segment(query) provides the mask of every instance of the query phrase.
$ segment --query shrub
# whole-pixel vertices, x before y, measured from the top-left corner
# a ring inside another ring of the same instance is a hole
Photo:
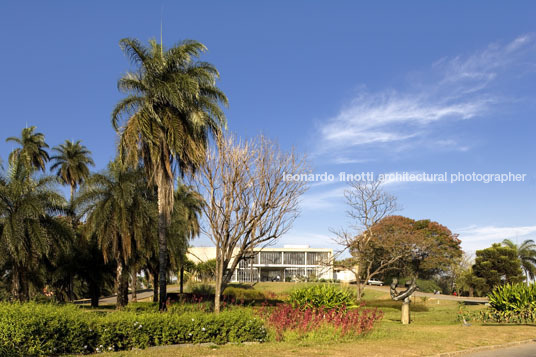
[[[260,291],[253,289],[247,289],[235,287],[230,286],[225,289],[223,293],[223,296],[226,301],[252,301],[265,300],[265,295]]]
[[[98,336],[91,326],[91,322],[86,314],[73,306],[58,307],[53,305],[31,303],[23,304],[16,304],[0,303],[0,350],[3,356],[21,356],[52,355],[66,353],[81,353],[90,352],[96,343]]]
[[[124,307],[124,311],[137,312],[137,313],[144,312],[157,312],[159,309],[158,303],[154,302],[131,302],[126,306]]]
[[[214,286],[207,284],[197,283],[199,284],[191,284],[190,287],[190,291],[192,295],[199,296],[207,297],[211,296],[213,297],[215,293]]]
[[[528,286],[522,283],[517,283],[513,284],[508,284],[497,287],[488,295],[489,303],[489,308],[480,312],[479,319],[485,322],[512,323],[532,323],[536,322],[536,285],[532,284]]]
[[[322,307],[318,309],[308,308],[304,309],[293,306],[289,304],[281,304],[272,310],[266,310],[264,306],[260,311],[268,326],[273,328],[277,340],[283,340],[285,336],[302,339],[319,331],[324,332],[328,332],[328,338],[338,338],[346,336],[356,337],[370,331],[373,327],[375,322],[379,321],[383,317],[383,313],[375,309],[347,309],[346,307],[338,308],[326,309]]]
[[[352,305],[355,300],[355,293],[353,290],[343,289],[337,286],[328,284],[323,284],[319,285],[315,285],[297,289],[292,292],[290,296],[290,302],[293,307],[304,309],[308,309],[310,308],[315,309],[322,308],[326,309],[343,308],[347,306]]]
[[[513,311],[513,312],[536,308],[536,284],[527,285],[523,283],[516,283],[514,284],[508,284],[497,287],[488,295],[489,303],[491,308],[498,311]]]
[[[211,342],[221,344],[229,342],[264,341],[266,337],[266,331],[261,320],[244,310],[225,311],[217,315],[198,312],[180,314],[149,312],[138,313],[125,311],[118,311],[102,314],[81,310],[73,306],[42,305],[31,303],[21,305],[2,303],[0,307],[0,356],[45,356],[66,353],[83,353],[125,350],[166,344],[197,343]]]

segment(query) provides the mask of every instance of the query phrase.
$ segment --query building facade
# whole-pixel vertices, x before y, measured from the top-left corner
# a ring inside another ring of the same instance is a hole
[[[293,281],[307,279],[333,279],[333,253],[332,249],[319,248],[311,248],[308,246],[287,246],[280,248],[254,248],[249,257],[241,260],[233,274],[232,282],[239,282],[274,281]],[[196,263],[216,258],[216,251],[215,247],[191,247],[188,252],[188,258]]]

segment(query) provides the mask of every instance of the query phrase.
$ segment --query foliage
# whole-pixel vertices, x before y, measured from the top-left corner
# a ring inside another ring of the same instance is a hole
[[[87,215],[86,232],[89,236],[95,235],[103,253],[105,262],[114,261],[117,265],[117,274],[116,281],[118,298],[117,300],[118,306],[125,306],[128,302],[126,291],[128,287],[128,266],[139,252],[148,251],[155,240],[150,238],[155,236],[156,216],[156,204],[152,198],[151,192],[141,170],[124,169],[117,163],[111,163],[107,171],[103,173],[91,176],[86,182],[76,200],[81,215]]]
[[[194,171],[204,162],[210,136],[219,137],[226,124],[225,115],[219,104],[227,104],[227,97],[215,84],[220,75],[213,65],[198,60],[207,47],[197,41],[185,41],[172,48],[166,49],[154,40],[149,41],[149,46],[145,46],[135,39],[125,38],[120,41],[120,46],[136,67],[136,71],[126,73],[118,82],[118,89],[128,95],[116,105],[112,115],[112,124],[120,135],[119,146],[119,155],[122,162],[137,168],[142,161],[149,181],[157,187],[158,201],[158,239],[159,299],[161,311],[166,309],[166,276],[168,267],[167,234],[170,224],[174,206],[174,194],[173,189],[177,168],[182,173]],[[126,117],[126,122],[120,122]]]
[[[223,296],[224,300],[229,301],[261,301],[266,299],[266,297],[261,291],[253,289],[248,289],[230,286],[228,286],[223,292]]]
[[[53,148],[53,150],[58,154],[50,158],[54,163],[50,169],[52,171],[57,170],[56,175],[62,182],[62,183],[71,187],[71,199],[73,198],[74,190],[90,176],[89,166],[94,166],[94,163],[91,157],[91,152],[83,145],[82,145],[80,140],[75,142],[66,139],[65,143]]]
[[[441,289],[439,285],[433,280],[429,279],[416,279],[415,283],[416,283],[418,291],[430,293],[434,293],[436,291],[441,291]],[[407,282],[411,281],[411,278],[401,278],[403,279],[399,279],[399,285],[403,285]]]
[[[34,303],[16,304],[0,303],[0,351],[4,350],[2,356],[37,356],[54,355],[68,353],[84,353],[92,351],[92,347],[96,345],[98,335],[92,328],[88,316],[73,306],[58,307],[53,305],[42,305]]]
[[[206,297],[215,295],[214,294],[214,286],[209,284],[195,283],[197,284],[190,284],[189,289],[192,294],[196,296],[201,296]]]
[[[335,285],[327,284],[320,284],[297,289],[292,292],[289,298],[290,303],[293,307],[303,309],[317,309],[321,308],[326,309],[344,309],[355,301],[355,293],[353,290],[341,288]]]
[[[457,235],[452,233],[448,228],[430,220],[415,220],[401,216],[388,216],[372,226],[369,233],[372,237],[363,260],[370,266],[370,270],[378,273],[396,270],[405,275],[416,275],[427,280],[435,275],[448,273],[452,264],[461,258],[462,252]]]
[[[501,243],[505,246],[514,249],[521,263],[522,270],[525,272],[526,280],[530,279],[534,280],[536,273],[536,244],[533,239],[529,239],[524,241],[519,245],[508,239],[506,239]]]
[[[25,305],[0,303],[0,350],[3,356],[45,356],[66,353],[83,353],[125,350],[159,345],[189,343],[202,343],[211,342],[221,344],[229,342],[262,341],[266,340],[266,332],[261,320],[246,311],[225,311],[218,315],[204,313],[166,314],[147,312],[141,313],[118,311],[101,315],[91,312],[84,312],[73,306],[42,305],[31,303]]]
[[[297,333],[299,337],[306,338],[309,333],[331,327],[334,330],[336,337],[342,337],[347,335],[358,336],[363,334],[371,330],[376,322],[380,320],[383,316],[382,312],[375,309],[348,309],[344,306],[340,308],[327,308],[323,306],[316,308],[301,308],[293,306],[289,304],[280,304],[272,310],[264,307],[259,311],[260,315],[264,318],[268,326],[275,330],[275,336],[278,341],[285,339],[285,335],[289,332]]]
[[[491,309],[482,310],[477,318],[483,322],[492,323],[512,323],[517,324],[536,323],[536,309],[532,308],[527,308],[516,311],[508,310],[502,311]]]
[[[16,148],[9,154],[9,162],[10,166],[15,166],[19,163],[23,165],[28,171],[39,170],[45,171],[45,165],[50,159],[46,148],[50,147],[46,143],[44,134],[40,133],[34,133],[36,126],[32,126],[23,129],[20,138],[16,137],[10,137],[6,139],[6,142],[14,142],[20,145],[20,148]]]
[[[509,283],[515,283],[523,281],[524,279],[521,269],[521,264],[514,249],[508,247],[504,247],[499,244],[494,244],[489,248],[476,251],[475,263],[473,266],[473,271],[476,276],[485,280],[485,292],[491,291],[494,287]]]
[[[457,289],[461,294],[466,293],[470,296],[476,295],[481,297],[488,288],[485,279],[475,275],[472,268],[470,268],[461,272],[456,280]]]
[[[522,283],[517,283],[515,284],[504,284],[506,285],[496,287],[488,296],[490,307],[495,310],[500,311],[511,311],[516,312],[528,309],[536,309],[536,284],[526,285]]]
[[[216,268],[216,259],[210,259],[206,261],[201,261],[197,263],[193,269],[195,274],[197,278],[203,281],[214,280]]]
[[[12,287],[15,297],[21,300],[29,299],[30,283],[41,290],[44,281],[43,262],[46,258],[62,251],[66,242],[72,239],[73,233],[70,224],[65,219],[61,219],[58,215],[65,212],[65,201],[55,187],[55,178],[48,176],[34,178],[34,171],[18,159],[25,151],[21,151],[20,155],[15,155],[14,159],[10,160],[10,166],[6,176],[0,176],[0,265],[9,263],[11,267],[11,273]]]
[[[536,323],[536,284],[532,284],[528,286],[522,283],[517,283],[511,284],[509,283],[504,285],[498,286],[488,295],[489,305],[485,310],[469,312],[462,305],[459,310],[459,316],[467,321],[476,320],[486,323],[512,323],[519,324]]]
[[[199,217],[204,203],[203,197],[190,186],[185,185],[180,182],[175,192],[174,207],[170,226],[168,232],[168,250],[170,254],[170,261],[172,266],[176,269],[180,269],[181,266],[189,265],[186,256],[189,241],[199,235],[200,231]]]

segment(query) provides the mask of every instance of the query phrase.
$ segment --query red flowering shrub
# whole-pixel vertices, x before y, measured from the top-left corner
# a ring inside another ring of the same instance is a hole
[[[323,307],[316,309],[311,308],[303,309],[287,304],[280,304],[272,309],[268,309],[264,304],[258,313],[263,317],[267,325],[275,330],[277,340],[282,341],[285,332],[292,331],[302,335],[327,327],[331,327],[337,332],[340,337],[349,335],[356,336],[363,334],[371,330],[376,322],[380,320],[383,316],[383,312],[376,309],[366,309],[362,307],[358,309],[349,309],[345,307],[340,308],[326,309]]]

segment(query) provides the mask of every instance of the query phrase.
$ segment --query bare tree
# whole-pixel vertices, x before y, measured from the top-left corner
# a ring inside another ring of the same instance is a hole
[[[356,277],[357,283],[357,292],[358,300],[361,299],[363,292],[363,286],[372,276],[378,274],[371,270],[372,264],[369,258],[367,265],[367,255],[370,251],[371,241],[373,238],[373,232],[372,227],[384,218],[390,215],[399,209],[397,202],[396,197],[384,191],[382,185],[381,181],[367,181],[363,182],[351,182],[344,194],[347,206],[347,215],[353,221],[349,229],[331,230],[335,235],[335,241],[342,246],[342,250],[338,253],[351,252],[352,258],[346,261],[352,263],[345,266],[353,272]],[[388,259],[379,265],[383,268],[400,258]]]
[[[288,153],[283,152],[273,143],[262,136],[252,140],[240,142],[231,137],[222,139],[218,144],[218,150],[214,149],[209,151],[206,164],[201,168],[196,183],[199,192],[203,194],[207,203],[203,210],[207,225],[202,228],[216,246],[216,258],[215,313],[219,312],[221,295],[241,260],[245,259],[249,252],[255,247],[272,243],[289,229],[299,213],[299,199],[306,189],[306,181],[291,179],[293,175],[307,174],[306,160],[292,151]]]

